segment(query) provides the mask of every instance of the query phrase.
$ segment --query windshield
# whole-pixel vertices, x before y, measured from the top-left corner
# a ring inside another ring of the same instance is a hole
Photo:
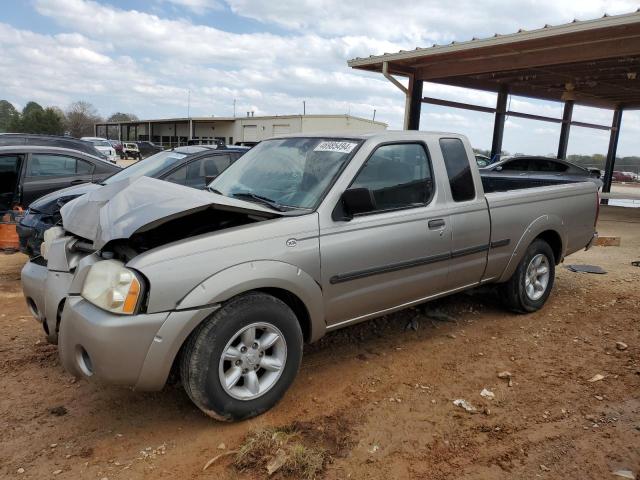
[[[210,184],[209,188],[229,197],[236,197],[251,201],[262,199],[282,207],[311,209],[315,207],[337,174],[346,163],[354,149],[361,142],[351,139],[329,138],[296,138],[265,140],[241,157]]]
[[[187,155],[170,151],[163,151],[151,156],[128,167],[106,179],[102,184],[110,184],[124,179],[131,178],[135,179],[144,176],[156,178],[159,173],[170,167],[178,164]]]

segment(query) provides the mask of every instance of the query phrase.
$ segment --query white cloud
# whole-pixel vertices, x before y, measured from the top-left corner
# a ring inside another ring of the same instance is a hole
[[[200,14],[204,13],[209,10],[220,10],[224,8],[224,3],[217,0],[158,0],[165,3],[169,3],[179,7],[183,7],[194,12],[195,13]]]
[[[569,21],[573,18],[590,18],[634,9],[638,0],[590,0],[558,2],[554,0],[521,0],[510,2],[494,0],[459,0],[455,2],[397,0],[392,4],[378,0],[335,0],[259,2],[255,0],[154,0],[152,13],[117,7],[91,0],[34,0],[35,11],[54,22],[64,33],[46,36],[0,23],[0,70],[12,75],[0,75],[0,91],[14,103],[24,104],[30,99],[63,106],[77,98],[91,101],[106,115],[116,111],[131,111],[148,118],[186,115],[187,91],[191,90],[191,112],[195,115],[230,115],[236,98],[238,114],[250,110],[272,114],[300,113],[305,99],[308,113],[347,113],[370,118],[376,108],[376,118],[400,129],[402,123],[404,103],[403,94],[380,75],[348,69],[345,62],[352,57],[416,48],[427,44],[513,31]],[[488,148],[491,139],[492,115],[423,105],[423,127],[467,133],[477,147]],[[540,154],[555,150],[556,139],[550,131],[537,134],[532,126],[546,128],[539,123],[510,119],[504,139],[514,150]],[[251,32],[231,31],[198,23],[180,14],[180,8],[187,12],[205,13],[223,9],[264,24],[260,32],[251,21]],[[425,95],[488,106],[495,105],[495,94],[427,83]],[[512,110],[561,117],[561,104],[511,97]],[[630,112],[625,114],[621,146],[630,151],[640,150],[640,135],[625,136],[625,131],[638,132],[640,118]],[[610,124],[610,111],[576,108],[576,119]],[[580,138],[579,142],[570,144],[582,152],[602,151],[601,139]],[[169,14],[160,13],[170,3]]]

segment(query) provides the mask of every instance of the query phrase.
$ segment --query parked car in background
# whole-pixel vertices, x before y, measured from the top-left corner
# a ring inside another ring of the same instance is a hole
[[[122,148],[123,150],[123,145],[121,141],[117,140],[109,140],[107,141],[111,144],[115,151],[118,156],[122,159],[123,157],[123,153]]]
[[[139,141],[135,142],[138,146],[140,157],[138,158],[145,158],[155,154],[156,153],[163,151],[163,147],[149,141]]]
[[[504,157],[499,161],[481,169],[483,177],[517,176],[526,177],[532,180],[536,179],[553,181],[554,180],[563,181],[567,180],[576,181],[590,181],[601,187],[603,183],[600,179],[600,171],[597,169],[588,169],[574,164],[567,161],[549,157],[533,156],[515,156],[513,157]]]
[[[192,140],[188,140],[187,145],[213,145],[218,147],[219,148],[225,148],[226,146],[224,140],[220,139],[190,139]]]
[[[67,148],[80,151],[90,155],[100,157],[106,159],[103,153],[96,149],[92,142],[85,141],[68,136],[43,135],[39,134],[0,133],[0,146],[13,146],[24,145]]]
[[[475,158],[477,166],[480,168],[484,168],[488,166],[492,163],[490,158],[484,155],[480,154],[475,154]]]
[[[614,171],[612,175],[612,180],[618,182],[633,182],[637,180],[637,175],[632,172]]]
[[[109,162],[116,163],[117,158],[115,149],[107,139],[98,137],[82,137],[81,140],[91,142],[97,150],[103,153]]]
[[[8,209],[15,205],[28,205],[36,199],[48,193],[77,184],[95,181],[101,181],[122,169],[96,156],[89,155],[83,152],[66,148],[23,145],[0,147],[0,162],[2,166],[2,175],[0,196],[3,209]]]
[[[122,158],[125,159],[131,158],[140,160],[142,159],[138,144],[134,142],[123,142],[123,151]]]
[[[277,137],[263,141],[208,185],[209,191],[190,189],[149,178],[113,183],[63,206],[61,226],[49,230],[43,246],[48,267],[29,261],[22,270],[22,288],[35,319],[50,322],[61,309],[59,350],[62,366],[74,376],[147,390],[161,390],[171,371],[178,372],[188,397],[206,414],[220,420],[239,420],[255,416],[276,405],[293,382],[301,363],[304,342],[315,342],[329,332],[480,285],[497,284],[508,309],[522,313],[541,310],[552,291],[556,267],[567,255],[594,244],[599,199],[594,183],[584,182],[539,185],[524,178],[513,180],[511,192],[496,192],[485,188],[468,141],[463,135],[410,131],[371,134],[313,135]]]
[[[127,168],[118,170],[114,175],[97,182],[75,186],[56,191],[40,198],[30,204],[18,227],[20,251],[34,258],[40,256],[40,245],[43,240],[45,231],[60,221],[60,208],[68,202],[88,192],[121,180],[138,178],[144,176],[161,179],[195,188],[203,188],[243,154],[245,150],[240,148],[220,150],[207,146],[194,146],[192,147],[181,147],[160,152]]]

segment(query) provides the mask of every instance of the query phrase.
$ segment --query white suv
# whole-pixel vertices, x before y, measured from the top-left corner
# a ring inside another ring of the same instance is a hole
[[[106,157],[108,161],[115,164],[117,160],[117,156],[115,150],[111,144],[107,139],[98,137],[82,137],[81,140],[91,142],[98,151],[102,153]]]

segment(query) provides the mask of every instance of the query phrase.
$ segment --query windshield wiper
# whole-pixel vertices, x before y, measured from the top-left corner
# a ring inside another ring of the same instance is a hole
[[[224,196],[224,194],[218,190],[209,186],[207,186],[206,189],[211,192],[217,194]]]
[[[275,210],[283,212],[289,210],[284,206],[279,204],[275,201],[269,198],[249,192],[239,192],[231,195],[235,198],[248,199],[265,205]]]

